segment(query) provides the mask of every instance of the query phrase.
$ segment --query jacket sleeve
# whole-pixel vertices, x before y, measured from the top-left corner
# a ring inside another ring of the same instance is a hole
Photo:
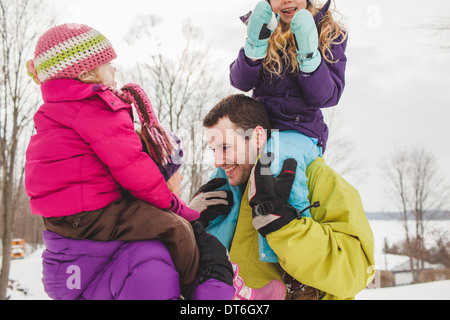
[[[230,66],[230,82],[232,86],[242,91],[247,92],[253,89],[257,85],[260,75],[262,68],[262,60],[253,61],[249,59],[245,56],[244,50],[245,49],[241,48],[238,57]]]
[[[96,155],[108,168],[113,177],[122,187],[130,192],[133,196],[149,203],[159,208],[166,209],[170,207],[173,197],[171,192],[158,168],[152,159],[142,151],[142,144],[139,137],[135,131],[133,121],[130,115],[130,107],[111,95],[115,107],[112,109],[102,101],[98,100],[83,107],[73,121],[73,127],[90,146]]]
[[[312,106],[322,108],[331,107],[337,105],[343,92],[345,85],[345,72],[347,60],[345,53],[347,42],[346,38],[342,43],[332,46],[333,60],[339,61],[336,63],[330,64],[323,59],[318,69],[311,74],[300,72],[298,78],[299,83],[304,93],[306,103]]]
[[[372,278],[374,273],[374,241],[372,232],[364,211],[358,192],[333,170],[323,162],[323,159],[316,159],[306,170],[311,203],[320,201],[321,207],[311,209],[312,218],[303,218],[299,220],[295,220],[279,230],[267,235],[268,242],[277,255],[282,268],[292,276],[301,282],[342,299],[352,298],[365,287]]]

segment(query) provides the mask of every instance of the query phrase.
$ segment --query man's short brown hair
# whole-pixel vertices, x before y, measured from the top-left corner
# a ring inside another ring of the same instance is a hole
[[[258,101],[252,98],[242,94],[235,94],[227,97],[222,100],[211,109],[204,119],[203,122],[204,127],[209,128],[217,124],[219,120],[227,116],[231,122],[238,128],[235,129],[242,129],[245,131],[256,128],[258,126],[260,126],[270,134],[271,126],[270,122],[264,106]]]

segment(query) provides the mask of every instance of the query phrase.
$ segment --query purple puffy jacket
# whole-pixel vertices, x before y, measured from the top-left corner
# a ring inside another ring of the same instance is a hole
[[[45,290],[49,297],[56,300],[180,300],[180,291],[179,278],[169,252],[164,244],[158,240],[153,240],[130,242],[113,241],[109,242],[98,242],[87,240],[74,240],[65,238],[45,230],[43,236],[46,249],[43,253],[43,282]],[[209,279],[198,286],[191,297],[196,300],[228,300],[232,298],[235,291],[234,287],[214,279]]]
[[[247,92],[253,89],[253,97],[263,103],[271,120],[273,129],[286,130],[296,130],[310,137],[318,139],[318,144],[325,150],[328,137],[328,128],[324,121],[322,113],[320,109],[337,105],[343,92],[345,84],[345,71],[347,59],[345,54],[347,38],[342,43],[332,46],[333,59],[339,62],[330,64],[323,60],[317,70],[309,74],[301,72],[297,75],[288,72],[282,77],[275,77],[262,81],[261,76],[263,68],[262,60],[252,61],[245,56],[244,49],[240,50],[238,57],[230,66],[230,79],[231,85],[238,89]],[[321,20],[330,7],[330,1],[328,1],[314,18],[318,27]]]

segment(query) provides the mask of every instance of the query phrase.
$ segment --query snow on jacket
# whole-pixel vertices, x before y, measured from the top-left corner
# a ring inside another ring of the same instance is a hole
[[[28,194],[32,213],[46,217],[57,217],[101,209],[121,197],[121,187],[130,191],[132,195],[157,207],[165,209],[171,205],[172,194],[158,168],[151,158],[142,151],[142,144],[134,129],[131,106],[121,100],[103,85],[86,84],[76,80],[58,79],[41,84],[41,89],[44,102],[35,115],[34,120],[37,133],[31,137],[26,154],[25,175],[25,187]]]
[[[262,102],[265,106],[274,129],[285,130],[296,130],[310,137],[318,139],[318,143],[325,152],[328,135],[328,128],[324,121],[322,113],[320,109],[337,105],[344,89],[345,83],[345,69],[347,60],[345,54],[347,43],[347,38],[343,43],[332,46],[333,60],[338,60],[338,63],[330,64],[323,59],[317,70],[310,74],[301,72],[297,75],[287,71],[282,77],[273,77],[262,81],[261,76],[263,68],[262,60],[252,61],[245,56],[244,49],[240,50],[238,57],[230,66],[230,82],[235,88],[247,92],[253,89],[253,97]],[[315,17],[315,21],[318,28],[321,20],[330,7],[329,0]]]
[[[109,242],[98,242],[87,240],[78,240],[68,239],[54,233],[44,231],[43,237],[46,248],[43,253],[43,282],[45,291],[52,299],[61,300],[180,300],[180,292],[179,277],[167,248],[160,240],[153,240],[130,242],[113,241]],[[228,300],[232,298],[235,291],[233,287],[214,279],[210,279],[198,286],[193,294],[193,300]]]
[[[321,291],[320,299],[351,299],[367,285],[374,275],[374,240],[371,228],[363,208],[359,194],[352,186],[324,162],[323,158],[318,158],[306,168],[309,193],[308,199],[312,203],[319,201],[321,206],[317,208],[311,208],[311,218],[305,217],[299,220],[295,219],[282,228],[267,235],[268,243],[278,257],[279,264],[273,263],[261,262],[259,234],[252,224],[252,210],[248,202],[248,185],[242,193],[237,219],[234,223],[234,230],[230,250],[230,259],[240,266],[240,273],[247,286],[257,288],[262,287],[274,279],[282,280],[280,266],[289,274],[303,283]],[[230,227],[231,221],[226,220]]]

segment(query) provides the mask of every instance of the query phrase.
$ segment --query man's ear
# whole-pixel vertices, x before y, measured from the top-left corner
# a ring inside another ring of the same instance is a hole
[[[252,138],[256,139],[256,145],[258,149],[258,151],[261,151],[265,146],[267,142],[267,133],[265,129],[261,126],[256,126],[253,132],[254,137]]]

